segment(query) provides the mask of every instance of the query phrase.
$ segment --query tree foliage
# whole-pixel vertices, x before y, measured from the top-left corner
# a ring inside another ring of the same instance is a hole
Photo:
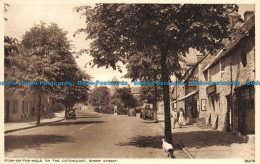
[[[86,39],[92,39],[89,52],[93,57],[92,64],[99,66],[111,67],[117,69],[119,62],[127,63],[130,57],[139,52],[145,52],[148,48],[149,52],[154,51],[155,53],[147,56],[153,60],[157,54],[161,69],[160,76],[162,81],[169,81],[169,77],[176,72],[169,68],[172,62],[178,61],[179,56],[184,56],[188,53],[190,48],[193,48],[204,54],[208,53],[212,53],[223,46],[222,40],[230,37],[231,30],[230,29],[228,15],[236,13],[238,9],[237,5],[229,4],[96,4],[95,7],[85,6],[81,6],[74,9],[86,17],[86,27],[78,30],[77,33],[82,32],[86,33]],[[166,141],[172,144],[170,115],[169,92],[169,86],[163,85],[163,93],[165,116],[165,131]]]
[[[65,32],[55,24],[46,25],[46,24],[42,22],[39,24],[34,26],[23,35],[21,42],[17,44],[18,51],[12,58],[13,63],[11,71],[12,76],[8,76],[7,80],[15,81],[19,90],[26,95],[36,91],[40,95],[44,95],[54,99],[62,101],[66,108],[70,108],[77,102],[87,101],[89,86],[78,86],[76,81],[84,81],[89,79],[90,77],[78,67],[74,57],[71,52],[71,44],[67,37],[67,32]],[[47,82],[67,82],[67,84],[59,85],[44,85],[22,86],[20,81],[38,82],[42,81]]]
[[[110,102],[110,98],[111,96],[109,88],[108,88],[105,86],[101,86],[96,88],[95,88],[91,91],[90,95],[89,102],[92,106],[101,106],[101,108],[105,106],[107,106],[107,108]]]
[[[127,61],[131,55],[136,53],[136,51],[143,52],[148,48],[158,49],[160,53],[160,48],[167,46],[168,52],[172,55],[180,54],[183,55],[188,52],[190,47],[204,53],[208,52],[212,52],[221,47],[223,38],[229,37],[229,21],[227,16],[237,10],[237,5],[206,4],[189,5],[171,4],[149,4],[98,4],[93,8],[86,6],[82,6],[75,8],[75,10],[82,13],[82,15],[86,17],[87,26],[78,30],[76,33],[82,32],[86,33],[88,39],[92,39],[93,41],[90,48],[90,55],[94,57],[93,63],[102,66],[110,66],[116,69],[116,64],[118,61],[127,62]],[[165,45],[165,39],[167,39],[167,43]]]
[[[142,101],[147,101],[147,103],[153,104],[154,102],[154,95],[156,99],[156,101],[157,101],[162,99],[163,97],[162,92],[163,94],[163,90],[162,86],[157,86],[157,90],[155,95],[155,87],[152,85],[143,85],[145,86],[141,86],[141,91],[139,96]]]
[[[131,88],[123,87],[125,88],[118,88],[116,89],[114,94],[112,95],[111,104],[117,105],[118,106],[123,107],[128,109],[129,108],[134,108],[138,105],[137,102],[136,98],[134,96],[131,91]]]
[[[8,11],[8,9],[6,8],[10,7],[10,5],[6,3],[4,3],[4,13]],[[8,20],[5,16],[4,19],[6,22]]]

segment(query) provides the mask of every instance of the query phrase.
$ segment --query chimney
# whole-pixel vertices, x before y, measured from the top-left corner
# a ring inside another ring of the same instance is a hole
[[[203,58],[205,56],[200,54],[195,56],[197,56],[197,62],[200,62]]]
[[[241,15],[229,15],[228,18],[229,16],[230,26],[231,27],[233,27],[239,19],[240,21],[241,19]]]
[[[244,14],[244,21],[246,21],[250,16],[254,15],[254,11],[246,11]]]

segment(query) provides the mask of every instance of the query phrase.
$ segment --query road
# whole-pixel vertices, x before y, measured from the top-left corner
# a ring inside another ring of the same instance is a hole
[[[162,131],[158,124],[135,117],[130,117],[123,115],[116,116],[84,111],[77,111],[77,120],[64,120],[64,121],[40,127],[6,134],[5,137],[5,157],[14,158],[165,158],[161,145]]]

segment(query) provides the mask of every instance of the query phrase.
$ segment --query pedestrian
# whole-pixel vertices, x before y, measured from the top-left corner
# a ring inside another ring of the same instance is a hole
[[[184,116],[184,112],[183,108],[180,108],[180,113],[179,117],[178,122],[180,129],[183,125],[187,125],[186,124]]]
[[[173,122],[172,120],[173,124],[173,130],[175,128],[175,124],[178,123],[179,113],[178,111],[174,110],[172,113],[172,118]]]

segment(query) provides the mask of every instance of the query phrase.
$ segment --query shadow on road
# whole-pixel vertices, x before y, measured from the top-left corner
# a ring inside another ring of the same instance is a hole
[[[104,123],[104,121],[74,121],[73,119],[73,122],[61,122],[53,124],[47,125],[50,126],[64,126],[73,125],[88,124],[95,124]]]
[[[33,148],[34,149],[39,149],[42,147],[47,147],[49,143],[50,144],[55,144],[63,142],[73,142],[73,141],[72,137],[68,136],[54,135],[23,135],[19,136],[13,135],[8,135],[10,136],[5,136],[5,151],[8,152],[12,151],[14,149],[22,149],[26,151]]]
[[[184,147],[190,148],[194,148],[198,149],[213,146],[231,146],[231,144],[236,143],[247,143],[248,141],[248,137],[246,136],[240,136],[230,133],[218,131],[194,131],[190,132],[175,132],[171,135],[173,135],[173,146],[175,150],[180,150],[182,149],[179,143]],[[130,141],[117,144],[117,145],[122,146],[133,146],[145,148],[154,148],[161,149],[162,147],[162,140],[163,136],[137,136],[133,138],[130,138]]]
[[[157,123],[153,121],[144,121],[141,123],[150,124],[158,124],[158,121]]]
[[[191,132],[173,132],[173,140],[176,139],[186,147],[191,148],[196,148],[198,149],[206,147],[215,146],[229,146],[234,143],[247,143],[248,141],[248,137],[246,136],[240,136],[230,133],[218,131],[193,131]]]
[[[162,140],[163,136],[136,136],[138,137],[131,138],[129,142],[126,142],[117,144],[117,145],[122,146],[134,146],[144,148],[153,148],[162,149]],[[182,149],[181,146],[180,146],[176,143],[174,143],[173,148],[176,150],[180,150]]]
[[[81,115],[77,115],[77,118],[100,118],[102,116],[87,116]]]

